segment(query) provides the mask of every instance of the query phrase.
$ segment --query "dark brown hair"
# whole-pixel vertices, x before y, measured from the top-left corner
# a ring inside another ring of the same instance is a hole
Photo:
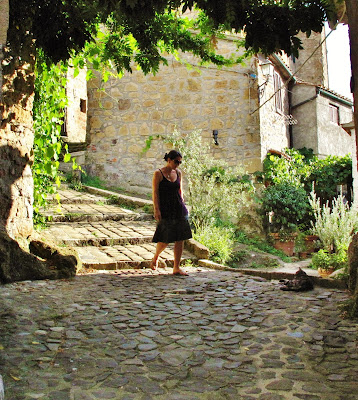
[[[176,150],[172,150],[168,153],[165,153],[164,160],[167,161],[169,159],[174,160],[178,157],[182,158],[182,156],[180,152]]]

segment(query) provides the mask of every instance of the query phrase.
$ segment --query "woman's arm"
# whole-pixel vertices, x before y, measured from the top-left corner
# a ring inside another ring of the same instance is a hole
[[[161,218],[161,215],[159,205],[159,184],[161,180],[162,177],[160,171],[156,170],[153,175],[152,186],[152,199],[153,203],[154,215],[155,220],[159,222]]]
[[[180,184],[180,186],[179,193],[184,202],[183,187],[182,174],[180,170],[177,169],[177,173],[179,174]]]

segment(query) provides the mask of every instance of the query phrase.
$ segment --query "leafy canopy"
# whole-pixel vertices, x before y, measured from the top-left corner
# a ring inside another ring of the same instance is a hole
[[[179,50],[192,52],[202,59],[220,65],[224,63],[223,58],[215,55],[215,36],[224,30],[236,33],[245,31],[245,47],[253,51],[268,54],[282,50],[289,54],[297,55],[302,42],[295,36],[301,31],[309,35],[312,31],[319,32],[328,13],[330,0],[196,0],[85,0],[10,0],[10,38],[11,46],[21,46],[24,36],[30,36],[35,42],[53,62],[69,59],[76,52],[82,51],[87,43],[95,41],[100,27],[105,26],[109,34],[104,44],[106,57],[113,59],[117,68],[130,70],[130,61],[135,61],[145,73],[157,70],[161,62],[165,62],[161,54],[162,49],[171,52]],[[197,19],[191,19],[191,25],[181,17],[183,12],[196,9],[203,10]]]

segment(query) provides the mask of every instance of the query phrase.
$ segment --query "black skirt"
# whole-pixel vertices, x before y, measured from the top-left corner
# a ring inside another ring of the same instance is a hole
[[[157,227],[153,237],[152,242],[159,243],[157,242],[170,243],[185,240],[192,238],[192,234],[188,219],[186,218],[179,219],[162,219],[157,225]]]

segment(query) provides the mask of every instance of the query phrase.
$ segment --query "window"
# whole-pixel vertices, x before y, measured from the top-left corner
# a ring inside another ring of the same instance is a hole
[[[82,99],[80,99],[80,111],[84,113],[86,112],[86,100]]]
[[[329,104],[329,120],[334,123],[338,125],[339,125],[340,121],[339,116],[339,107],[333,104]]]
[[[276,111],[280,113],[283,113],[283,109],[282,92],[281,90],[282,82],[280,75],[276,72],[275,71],[273,77],[275,96],[275,103]]]

